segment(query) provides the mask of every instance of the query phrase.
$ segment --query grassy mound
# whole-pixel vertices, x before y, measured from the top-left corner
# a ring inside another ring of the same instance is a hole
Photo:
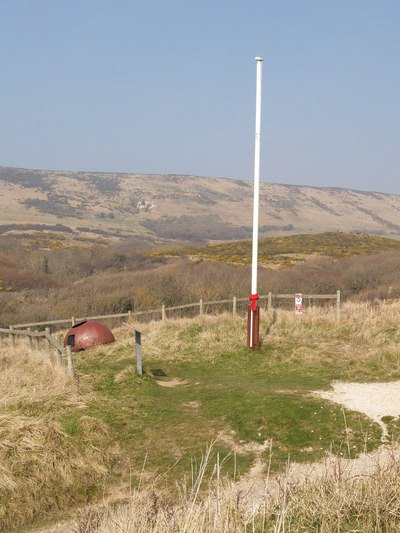
[[[400,375],[400,354],[397,321],[400,305],[396,304],[374,307],[358,304],[347,304],[343,309],[341,323],[336,322],[334,309],[309,308],[302,317],[281,309],[275,316],[263,311],[261,329],[265,342],[257,352],[249,352],[245,346],[246,321],[243,317],[234,321],[227,315],[161,322],[143,325],[143,358],[146,373],[142,378],[135,377],[133,334],[128,330],[116,330],[117,343],[76,355],[75,361],[82,382],[92,383],[93,396],[83,413],[102,420],[111,428],[126,456],[125,481],[135,484],[145,463],[146,475],[162,475],[166,486],[173,487],[175,480],[185,473],[198,452],[206,443],[218,438],[217,450],[225,455],[235,449],[237,475],[243,474],[249,470],[256,457],[252,445],[261,446],[271,438],[275,447],[271,467],[274,472],[284,468],[289,455],[292,460],[304,462],[319,460],[329,448],[338,454],[346,454],[349,447],[353,458],[366,449],[371,450],[380,445],[381,429],[377,424],[362,414],[350,411],[312,394],[313,390],[329,390],[332,380],[365,381],[398,379]],[[83,412],[73,411],[64,417],[63,425],[73,432],[77,418]],[[266,461],[269,455],[263,450],[260,455]],[[392,434],[397,437],[398,431],[393,424]],[[234,459],[231,455],[227,462],[233,465]]]

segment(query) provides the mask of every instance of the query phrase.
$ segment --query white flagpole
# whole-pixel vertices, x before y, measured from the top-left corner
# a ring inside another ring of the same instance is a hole
[[[257,278],[258,256],[258,244],[259,222],[259,200],[260,178],[260,155],[261,133],[261,103],[262,81],[262,68],[263,58],[256,57],[257,76],[256,83],[256,109],[255,132],[255,151],[254,174],[254,191],[253,214],[253,227],[252,250],[252,270],[251,293],[250,299],[252,303],[253,309],[257,299],[251,297],[257,296]],[[253,332],[254,310],[251,310],[250,331],[250,347],[253,347]]]

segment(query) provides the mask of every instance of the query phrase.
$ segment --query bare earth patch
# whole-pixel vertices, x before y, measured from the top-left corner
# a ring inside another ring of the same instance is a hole
[[[182,385],[188,384],[188,381],[183,379],[177,378],[172,379],[167,381],[156,381],[157,384],[163,387],[172,388],[177,386]]]

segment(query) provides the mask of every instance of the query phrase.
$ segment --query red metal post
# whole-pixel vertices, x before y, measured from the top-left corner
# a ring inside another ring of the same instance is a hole
[[[247,344],[249,348],[254,349],[259,346],[259,332],[260,310],[257,301],[259,298],[258,294],[253,294],[249,297],[251,304],[248,308],[247,336]]]

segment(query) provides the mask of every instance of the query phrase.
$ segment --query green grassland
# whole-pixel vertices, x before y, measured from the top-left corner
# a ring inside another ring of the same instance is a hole
[[[291,266],[311,255],[322,255],[334,257],[339,257],[374,254],[393,250],[400,251],[400,241],[388,238],[360,233],[328,232],[317,234],[300,234],[281,237],[259,238],[259,261],[265,268],[271,268]],[[216,260],[224,263],[242,265],[251,264],[252,244],[250,240],[243,240],[234,242],[211,244],[203,246],[166,250],[158,252],[152,252],[152,255],[189,256],[199,258]]]
[[[171,322],[165,326],[154,323],[146,326],[143,345],[146,374],[140,378],[135,375],[132,341],[124,334],[124,342],[76,354],[76,363],[81,382],[92,386],[94,396],[84,411],[71,412],[63,418],[64,428],[76,438],[80,431],[78,420],[83,414],[102,420],[110,427],[124,455],[119,474],[125,479],[141,471],[143,464],[152,477],[162,474],[168,486],[190,469],[191,462],[209,442],[217,439],[216,450],[225,456],[232,451],[226,436],[231,436],[237,444],[236,466],[237,474],[246,473],[254,459],[254,452],[246,450],[246,443],[262,443],[272,439],[272,471],[281,470],[289,459],[296,461],[313,461],[321,458],[329,449],[338,454],[355,456],[363,451],[375,449],[380,444],[381,432],[379,426],[363,415],[349,411],[313,395],[312,391],[328,389],[333,380],[378,380],[400,378],[400,352],[397,347],[398,333],[387,321],[384,329],[368,330],[361,320],[350,321],[354,314],[348,307],[350,320],[336,325],[333,311],[311,310],[306,316],[294,319],[289,312],[279,311],[277,323],[271,324],[271,317],[263,317],[264,344],[259,350],[252,352],[245,347],[245,322],[242,318],[235,322],[228,316]],[[181,380],[175,387],[162,387],[157,381]],[[227,461],[227,471],[233,473],[233,455]],[[392,435],[397,438],[398,430],[395,424],[391,424]],[[269,452],[264,451],[264,460],[269,461]]]
[[[246,322],[244,316],[233,319],[229,314],[143,324],[142,346],[145,372],[141,378],[135,374],[133,333],[125,326],[114,330],[118,342],[74,354],[77,380],[74,384],[55,367],[31,366],[33,377],[43,374],[42,384],[27,389],[17,384],[28,382],[28,367],[21,373],[16,366],[12,374],[8,362],[0,371],[4,373],[3,390],[9,427],[17,414],[26,425],[51,423],[58,433],[57,449],[41,443],[24,452],[24,468],[38,476],[46,491],[29,491],[29,506],[21,507],[18,522],[13,522],[9,512],[4,519],[6,525],[14,523],[20,528],[31,520],[59,515],[78,503],[85,502],[114,487],[127,496],[131,487],[156,482],[171,495],[175,495],[180,481],[198,467],[204,448],[215,440],[214,451],[224,458],[224,474],[237,478],[249,472],[257,456],[275,472],[284,471],[287,461],[310,462],[321,459],[329,450],[338,455],[353,457],[380,446],[382,433],[380,426],[364,415],[345,409],[314,394],[317,390],[328,390],[333,380],[356,381],[386,381],[400,378],[400,334],[398,328],[399,303],[395,302],[372,307],[367,304],[344,304],[340,324],[336,321],[334,308],[308,308],[302,317],[284,309],[270,314],[264,311],[261,323],[262,347],[252,352],[245,346]],[[20,455],[3,451],[8,474],[25,488]],[[397,419],[386,420],[393,441],[400,437],[400,426]],[[98,474],[90,476],[79,466],[80,453],[92,470],[97,467]],[[71,471],[70,479],[59,478],[58,469]],[[9,494],[8,505],[16,505],[19,496]],[[21,398],[13,399],[15,387],[21,388]],[[16,426],[12,438],[18,442],[20,431]],[[41,461],[48,465],[39,470],[33,467]],[[172,381],[175,387],[162,386]],[[48,456],[42,458],[44,448]]]

